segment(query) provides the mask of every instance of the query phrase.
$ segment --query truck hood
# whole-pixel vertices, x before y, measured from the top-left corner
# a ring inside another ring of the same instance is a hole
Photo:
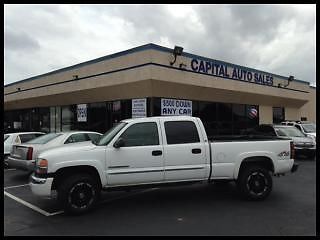
[[[93,149],[95,149],[96,145],[89,141],[85,141],[87,142],[73,143],[69,144],[52,148],[48,150],[46,150],[39,154],[38,158],[49,158],[53,156],[65,156],[73,153],[77,153],[89,151]]]
[[[313,143],[313,139],[312,139],[308,137],[291,137],[294,143],[302,142],[307,143]]]
[[[309,133],[306,134],[309,135],[316,137],[316,132],[311,132]]]

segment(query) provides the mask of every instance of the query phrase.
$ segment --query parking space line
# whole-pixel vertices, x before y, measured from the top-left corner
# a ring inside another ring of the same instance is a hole
[[[20,187],[27,186],[30,184],[28,183],[29,184],[18,185],[14,186],[4,187],[4,190],[14,188]]]
[[[64,212],[62,209],[61,211],[53,212],[55,213],[50,213],[49,216],[59,215],[60,214],[64,213]]]
[[[41,209],[38,207],[15,196],[5,191],[4,190],[4,195],[5,195],[18,202],[25,206],[30,208],[35,211],[47,217],[58,215],[64,213],[64,211],[62,210],[52,213],[46,212],[45,210]],[[126,195],[127,196],[118,197],[110,199],[108,199],[105,201],[100,202],[100,204],[113,201],[116,200],[125,198],[131,196],[159,189],[157,188],[150,188],[152,189],[147,189],[142,191]],[[30,184],[23,184],[25,185],[21,185],[13,186],[5,188],[5,189],[25,186]]]
[[[13,168],[11,169],[6,169],[3,171],[8,171],[17,170]]]
[[[25,206],[30,208],[39,213],[40,213],[45,216],[50,216],[50,213],[47,212],[39,208],[38,207],[31,204],[30,203],[23,200],[5,191],[4,190],[4,195],[5,195],[20,203]]]

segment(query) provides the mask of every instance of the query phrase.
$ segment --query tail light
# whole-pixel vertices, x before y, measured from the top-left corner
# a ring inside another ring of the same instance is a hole
[[[39,174],[46,174],[48,169],[48,161],[45,159],[38,159],[36,163],[36,173]]]
[[[32,160],[33,150],[33,148],[32,147],[28,147],[27,158],[27,160]]]
[[[295,155],[294,152],[295,154],[294,144],[292,140],[290,143],[290,159],[294,159]]]

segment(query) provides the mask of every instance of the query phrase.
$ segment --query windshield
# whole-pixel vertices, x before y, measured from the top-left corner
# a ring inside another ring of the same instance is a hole
[[[302,127],[306,133],[311,133],[316,132],[316,125],[314,124],[301,124]]]
[[[60,133],[48,133],[50,134],[46,134],[36,138],[27,142],[29,145],[29,143],[32,144],[45,144],[54,139],[57,137],[63,135]]]
[[[278,127],[280,128],[276,128],[276,131],[279,136],[298,137],[305,137],[305,135],[300,131],[294,127]]]
[[[4,142],[8,139],[10,135],[6,135],[5,133],[4,138]]]
[[[103,145],[107,145],[113,138],[127,123],[123,122],[121,122],[119,123],[112,128],[107,131],[101,138],[99,142],[96,144],[100,146]]]

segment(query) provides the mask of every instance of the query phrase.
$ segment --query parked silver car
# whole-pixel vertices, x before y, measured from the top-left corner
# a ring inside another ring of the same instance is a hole
[[[6,167],[8,165],[7,160],[12,150],[13,145],[21,144],[36,138],[45,134],[46,133],[40,132],[20,132],[16,133],[10,133],[4,134],[4,162]]]
[[[316,139],[316,124],[312,123],[313,122],[301,121],[287,121],[280,123],[283,125],[289,125],[294,126],[306,135],[312,137],[315,141]]]
[[[295,156],[299,156],[303,155],[313,159],[316,155],[316,142],[314,138],[306,135],[302,132],[298,130],[295,126],[291,125],[282,125],[264,124],[260,124],[260,125],[256,127],[247,133],[248,134],[270,136],[276,136],[281,137],[290,138],[293,140],[295,151]]]
[[[27,171],[31,173],[34,169],[35,160],[40,153],[48,149],[65,145],[83,142],[84,144],[88,144],[92,141],[98,141],[103,134],[97,132],[83,131],[71,131],[69,132],[50,133],[34,139],[23,144],[18,145],[14,145],[10,154],[8,158],[8,163],[10,167]]]
[[[292,139],[294,144],[296,155],[304,155],[308,157],[309,158],[315,158],[316,152],[316,142],[314,138],[307,135],[300,131],[295,127],[293,126],[279,125],[275,125],[274,128],[278,136],[283,136],[288,137]]]

